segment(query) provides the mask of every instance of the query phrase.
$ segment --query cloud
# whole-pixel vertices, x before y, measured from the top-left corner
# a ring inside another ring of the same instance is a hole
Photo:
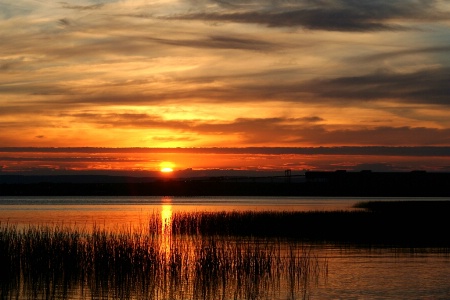
[[[318,116],[310,116],[294,118],[284,118],[280,117],[268,118],[239,118],[231,122],[195,120],[166,120],[159,116],[143,113],[106,113],[84,112],[85,113],[67,114],[61,114],[58,116],[73,118],[73,121],[91,122],[92,123],[114,127],[126,127],[128,126],[137,128],[148,127],[159,127],[180,129],[208,131],[213,132],[219,131],[236,132],[255,130],[259,128],[279,126],[294,126],[324,121],[324,119]]]
[[[450,147],[422,146],[398,147],[400,146],[352,146],[322,147],[217,147],[167,148],[157,148],[135,147],[131,148],[85,147],[6,147],[0,147],[0,153],[4,153],[0,160],[16,161],[23,158],[11,156],[12,154],[29,153],[34,153],[41,154],[34,157],[29,157],[30,160],[46,160],[41,155],[47,153],[88,153],[106,154],[117,153],[157,153],[161,154],[165,153],[222,154],[247,154],[276,155],[289,154],[312,155],[347,155],[392,156],[399,156],[406,157],[410,156],[421,157],[450,157]],[[110,157],[108,156],[93,156],[89,155],[84,160],[94,160],[127,161],[131,158]],[[83,158],[76,156],[72,156],[70,160],[83,160]],[[65,160],[62,157],[58,160]]]
[[[276,117],[272,118],[240,118],[230,121],[184,120],[167,120],[155,115],[129,113],[119,114],[79,113],[81,114],[65,115],[74,118],[72,122],[90,123],[99,125],[103,128],[153,128],[169,129],[186,134],[207,135],[239,136],[242,145],[254,145],[265,144],[269,141],[274,144],[287,145],[309,144],[314,145],[399,145],[406,146],[429,145],[450,145],[450,129],[444,129],[406,126],[400,127],[379,126],[371,127],[354,125],[350,128],[344,128],[331,124],[319,124],[324,120],[317,116],[310,116],[295,118]],[[180,137],[185,141],[189,140],[190,136]]]
[[[61,2],[63,8],[67,9],[76,10],[82,10],[80,11],[87,10],[96,10],[101,8],[105,5],[102,3],[98,4],[86,5],[70,5],[70,4],[65,2]]]
[[[370,55],[366,56],[363,56],[359,58],[352,57],[352,61],[357,60],[361,62],[377,62],[381,60],[397,58],[406,56],[410,55],[423,54],[427,55],[435,53],[450,53],[450,46],[431,46],[429,47],[425,47],[411,48],[394,51],[389,51]]]
[[[331,79],[323,79],[313,80],[305,84],[310,92],[318,96],[332,99],[353,100],[373,100],[394,99],[400,102],[408,102],[433,104],[450,105],[450,70],[449,66],[439,68],[427,69],[409,73],[397,73],[386,71],[364,75],[357,76],[339,77]]]
[[[215,2],[228,9],[217,12],[206,12],[185,14],[171,17],[172,19],[199,20],[215,22],[228,22],[261,24],[271,27],[302,27],[307,29],[316,30],[359,32],[394,30],[403,30],[408,28],[397,23],[413,20],[429,20],[443,18],[449,19],[444,13],[437,10],[435,6],[436,1],[413,0],[392,1],[386,0],[373,1],[369,0],[354,1],[350,0],[336,0],[332,1],[316,0],[301,0],[297,1],[281,2],[275,5],[273,1],[261,1],[262,5],[256,6],[255,2],[231,1],[224,5],[222,1]]]
[[[445,129],[418,127],[411,127],[407,126],[401,127],[394,127],[382,126],[384,127],[346,129],[334,130],[328,129],[324,127],[314,127],[299,131],[298,134],[299,138],[296,142],[310,142],[315,144],[332,145],[340,144],[345,145],[401,145],[405,146],[426,145],[446,145],[450,144],[450,129]]]
[[[154,136],[156,137],[152,137],[153,142],[154,141],[161,142],[190,142],[195,141],[198,139],[191,137],[183,137],[165,136]]]
[[[330,78],[319,78],[311,80],[299,81],[292,80],[288,81],[276,80],[271,80],[271,70],[267,71],[265,74],[241,76],[239,81],[232,76],[208,77],[210,82],[222,82],[221,86],[213,85],[197,85],[194,90],[173,89],[164,91],[164,93],[154,92],[138,95],[133,95],[133,99],[137,103],[141,101],[174,101],[188,99],[192,101],[200,101],[205,98],[209,102],[221,102],[225,103],[240,102],[249,102],[280,101],[300,103],[311,103],[312,98],[316,104],[326,104],[333,103],[340,105],[364,101],[394,101],[402,103],[414,103],[450,105],[450,67],[437,67],[406,73],[402,73],[386,70],[367,74]],[[122,102],[124,97],[119,94],[111,95],[99,95],[85,96],[85,100],[96,102]],[[274,70],[276,76],[280,76],[279,70]],[[195,82],[197,78],[191,77],[191,82]],[[203,77],[198,80],[203,81]]]
[[[3,84],[0,88],[0,94],[25,95],[13,102],[6,103],[0,115],[13,115],[25,112],[30,113],[36,108],[41,114],[43,105],[47,107],[47,112],[58,110],[65,111],[67,107],[83,109],[90,105],[108,106],[125,104],[130,105],[190,104],[199,103],[237,105],[276,101],[283,104],[287,109],[293,105],[303,104],[317,107],[330,105],[356,107],[363,103],[367,105],[385,102],[397,103],[397,108],[401,110],[406,104],[425,104],[450,106],[450,67],[435,67],[412,72],[397,72],[386,70],[365,74],[336,77],[320,77],[302,80],[296,78],[296,74],[302,71],[286,70],[284,73],[277,69],[268,70],[257,73],[238,73],[234,76],[218,74],[214,72],[210,75],[193,72],[185,76],[176,74],[154,79],[148,77],[125,80],[121,78],[111,81],[100,81],[90,85],[72,86],[65,83],[56,81],[52,84],[36,83],[17,84],[13,82]],[[123,122],[125,114],[116,121]],[[143,120],[139,119],[133,120],[138,124]],[[425,116],[429,121],[431,116]],[[27,102],[30,107],[24,106]]]
[[[60,162],[58,163],[65,162],[87,162],[85,163],[93,162],[125,162],[129,163],[134,162],[141,162],[140,160],[128,158],[114,157],[103,156],[91,157],[82,157],[68,156],[52,157],[32,156],[22,157],[6,156],[0,156],[0,161],[5,162],[19,162],[23,163],[28,162]],[[85,153],[77,150],[77,148],[64,148],[64,152],[58,152],[61,153],[74,153],[71,151],[75,151],[75,153]],[[53,153],[45,148],[34,148],[33,152],[44,153]],[[95,148],[89,148],[89,153],[97,152]],[[25,153],[21,149],[17,149],[14,153]],[[0,149],[0,153],[3,152],[1,148]]]
[[[23,66],[23,59],[17,58],[13,59],[0,59],[0,72],[6,72],[11,71],[21,66]]]
[[[143,113],[106,113],[84,112],[86,113],[64,114],[60,114],[60,117],[68,117],[72,119],[72,122],[90,123],[99,125],[103,127],[132,128],[161,128],[181,130],[188,130],[194,126],[196,122],[195,120],[165,120],[157,115],[151,115]]]
[[[58,23],[63,26],[69,26],[71,24],[70,20],[66,18],[61,18],[63,19],[59,19]]]
[[[15,1],[13,2],[8,1],[4,1],[0,3],[0,20],[3,19],[7,19],[15,17],[17,15],[24,15],[28,14],[33,11],[33,5],[27,4],[29,5],[24,5]]]
[[[335,129],[334,126],[302,124],[297,123],[291,124],[285,120],[275,118],[273,119],[239,119],[229,124],[206,124],[194,126],[191,130],[197,130],[203,133],[234,134],[239,133],[242,139],[242,143],[248,145],[252,145],[264,144],[268,141],[284,145],[289,144],[293,145],[300,144],[323,145],[401,145],[405,146],[426,145],[446,145],[450,144],[450,129],[444,129],[406,126],[402,127],[392,127],[384,126],[367,128],[359,126],[355,126],[349,129]]]
[[[232,49],[253,50],[262,51],[273,50],[279,48],[276,44],[260,40],[257,40],[249,38],[242,38],[222,36],[208,36],[210,37],[191,40],[179,39],[174,40],[158,38],[148,38],[149,40],[160,43],[175,46],[179,46],[197,48],[226,49]]]

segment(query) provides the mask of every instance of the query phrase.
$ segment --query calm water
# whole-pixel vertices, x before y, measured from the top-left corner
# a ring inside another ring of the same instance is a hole
[[[85,225],[90,226],[94,223],[107,226],[133,226],[146,221],[153,213],[168,212],[217,211],[250,210],[254,211],[271,210],[277,211],[290,210],[304,211],[317,210],[343,210],[352,209],[352,205],[359,201],[364,201],[364,198],[307,198],[295,197],[291,198],[259,197],[134,197],[0,197],[0,222],[7,222],[17,224],[59,224],[63,222],[67,225]]]
[[[377,200],[391,201],[406,200],[410,201],[421,200],[423,198],[375,198],[297,197],[171,197],[31,197],[10,197],[0,196],[0,222],[7,222],[17,224],[60,224],[73,225],[73,224],[90,226],[94,223],[107,226],[116,225],[134,225],[145,222],[151,214],[164,212],[218,211],[241,211],[245,210],[260,211],[268,210],[277,211],[352,210],[354,204],[361,201]]]
[[[288,278],[282,277],[274,281],[272,277],[264,283],[258,282],[258,292],[253,294],[237,293],[232,294],[212,292],[196,296],[191,292],[187,298],[181,292],[177,294],[158,294],[155,299],[247,299],[450,299],[450,255],[431,249],[367,249],[356,247],[339,247],[332,245],[309,245],[310,252],[321,262],[327,261],[326,272],[314,279],[307,286],[307,291],[301,289],[293,291]],[[153,215],[160,214],[163,222],[167,222],[175,212],[204,211],[260,210],[299,210],[303,211],[316,210],[343,210],[352,209],[352,205],[360,201],[377,200],[400,200],[396,198],[295,198],[220,197],[204,198],[132,197],[0,197],[0,220],[1,224],[12,223],[21,225],[34,224],[60,224],[82,226],[89,228],[95,223],[109,228],[137,226]],[[68,299],[96,298],[86,291],[80,294],[78,286]],[[415,198],[401,198],[401,200],[424,200]],[[23,300],[34,297],[22,294]],[[232,286],[237,289],[240,285],[236,284]],[[189,288],[195,290],[195,284]],[[269,295],[263,291],[272,291]],[[251,281],[251,285],[255,285],[255,281]],[[221,290],[217,286],[212,289]]]

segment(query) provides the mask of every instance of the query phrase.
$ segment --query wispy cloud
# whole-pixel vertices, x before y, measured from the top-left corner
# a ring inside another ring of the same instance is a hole
[[[236,1],[225,2],[229,4],[223,6],[224,2],[215,2],[228,9],[218,12],[206,12],[185,14],[171,17],[177,19],[198,20],[222,22],[250,23],[261,24],[273,27],[301,27],[313,30],[344,31],[364,32],[369,31],[400,30],[411,28],[410,26],[401,25],[402,22],[423,21],[434,19],[448,19],[448,15],[438,10],[435,5],[436,1],[404,0],[395,2],[382,0],[374,1],[365,0],[361,1],[343,0],[332,1],[310,0],[308,1],[293,1],[276,3],[272,1],[262,1],[262,5],[257,6],[255,2],[250,2]],[[230,8],[236,11],[228,12]]]
[[[270,118],[241,118],[230,121],[184,120],[167,120],[155,115],[129,113],[123,114],[80,113],[68,116],[73,120],[71,122],[95,124],[104,128],[136,128],[140,129],[151,128],[170,129],[180,133],[190,133],[191,136],[177,137],[173,136],[152,138],[156,141],[196,141],[192,136],[210,135],[240,135],[240,143],[244,145],[264,145],[269,139],[273,144],[286,145],[308,144],[315,145],[388,145],[392,144],[406,146],[431,145],[437,146],[450,144],[450,129],[446,129],[406,126],[402,127],[376,126],[369,127],[355,124],[344,127],[327,123],[324,119],[318,116],[309,116],[297,118],[286,118],[282,117]]]
[[[390,59],[407,56],[410,56],[418,54],[430,54],[437,53],[448,54],[450,51],[450,46],[433,46],[431,47],[426,47],[412,48],[393,51],[389,51],[370,55],[368,56],[364,56],[358,59],[361,62],[370,62],[374,61],[378,62],[382,60]]]
[[[401,102],[407,102],[430,103],[446,105],[450,105],[450,84],[450,68],[446,67],[421,70],[416,72],[408,73],[398,73],[381,71],[376,73],[358,76],[338,77],[339,78],[315,80],[308,82],[305,86],[313,93],[328,98],[350,100],[377,100],[394,99]]]
[[[187,40],[179,39],[173,40],[158,38],[147,38],[150,40],[155,42],[174,46],[178,46],[196,48],[228,49],[237,49],[252,50],[261,51],[274,50],[278,48],[278,45],[271,43],[267,41],[260,40],[256,40],[249,38],[242,38],[222,36],[208,36],[208,37],[199,39]]]
[[[104,4],[100,3],[101,4],[83,5],[72,5],[66,2],[60,2],[63,8],[67,9],[80,10],[96,10],[101,8]]]

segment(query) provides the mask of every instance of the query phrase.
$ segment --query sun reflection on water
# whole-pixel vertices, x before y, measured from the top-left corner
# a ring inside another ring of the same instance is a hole
[[[171,243],[172,229],[172,209],[171,198],[166,197],[162,199],[163,203],[161,207],[161,251],[166,254],[166,258],[170,256]]]
[[[161,213],[162,231],[162,235],[170,235],[172,230],[172,205],[170,204],[163,204],[162,206]]]

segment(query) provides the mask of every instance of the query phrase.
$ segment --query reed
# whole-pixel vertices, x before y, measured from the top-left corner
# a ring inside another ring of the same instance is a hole
[[[382,209],[366,209],[347,211],[309,211],[305,212],[291,211],[267,211],[257,212],[253,211],[215,212],[183,212],[174,214],[171,226],[174,233],[192,235],[218,235],[286,238],[311,242],[329,242],[343,244],[355,244],[372,246],[419,247],[437,247],[445,249],[450,248],[450,237],[447,233],[447,217],[450,212],[450,207],[446,204],[425,208],[419,205],[410,208],[406,205],[395,206],[394,202],[391,207],[382,206]]]
[[[319,262],[320,258],[314,255],[309,248],[302,244],[290,243],[277,239],[235,238],[214,235],[208,236],[170,234],[166,235],[148,231],[119,230],[111,231],[96,227],[91,230],[84,230],[74,227],[52,226],[29,226],[24,228],[8,225],[0,225],[0,263],[3,269],[1,273],[0,299],[20,298],[31,299],[105,298],[124,299],[138,298],[143,299],[258,299],[270,297],[285,290],[295,295],[303,295],[314,280],[310,279],[323,275],[326,268]],[[279,282],[290,282],[287,286]]]
[[[423,214],[431,214],[438,215],[447,214],[450,210],[450,201],[442,200],[427,200],[405,201],[397,200],[399,201],[363,201],[359,202],[354,205],[355,208],[360,208],[368,210],[373,212],[394,213]]]

